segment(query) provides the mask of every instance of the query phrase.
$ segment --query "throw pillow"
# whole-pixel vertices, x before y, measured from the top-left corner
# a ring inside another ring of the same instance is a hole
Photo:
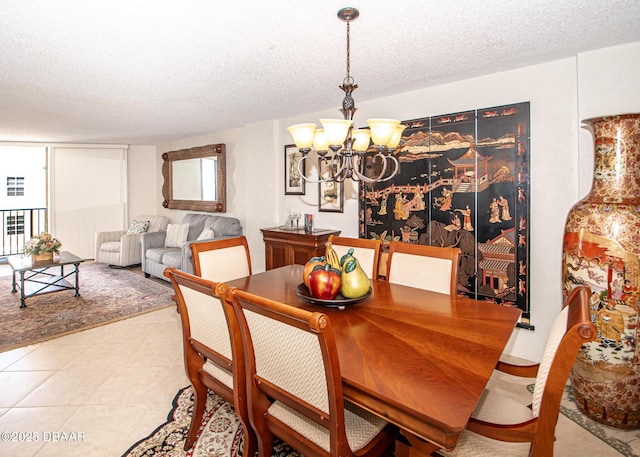
[[[215,235],[213,229],[209,227],[205,227],[201,234],[197,237],[196,241],[206,240],[211,239],[213,239]]]
[[[127,234],[138,234],[145,233],[150,225],[150,221],[144,221],[134,220],[129,227],[127,231]]]
[[[176,247],[181,248],[187,240],[188,233],[189,229],[189,224],[168,224],[167,229],[167,234],[165,240],[165,247]]]

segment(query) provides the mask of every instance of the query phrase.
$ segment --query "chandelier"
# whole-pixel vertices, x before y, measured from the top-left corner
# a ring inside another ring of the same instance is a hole
[[[355,8],[347,7],[338,11],[337,16],[347,23],[346,75],[340,88],[345,94],[342,104],[343,119],[320,119],[323,128],[319,129],[315,123],[296,124],[287,128],[302,156],[298,164],[298,171],[304,180],[315,183],[335,181],[342,182],[346,179],[371,183],[387,181],[399,172],[399,162],[392,154],[399,143],[405,126],[400,124],[400,120],[388,119],[367,119],[368,129],[353,129],[353,116],[356,110],[352,92],[358,87],[350,73],[350,22],[358,18],[360,12]],[[317,155],[318,180],[313,179],[304,173],[306,161],[312,158],[308,155],[313,145]],[[375,152],[367,152],[372,142]],[[324,175],[323,170],[328,170],[328,176]],[[365,174],[365,169],[371,170]],[[368,167],[366,161],[370,161]]]

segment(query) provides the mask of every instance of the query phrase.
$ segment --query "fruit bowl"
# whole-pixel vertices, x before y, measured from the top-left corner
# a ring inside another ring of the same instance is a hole
[[[368,298],[372,292],[371,287],[365,295],[357,298],[346,298],[339,294],[333,299],[326,299],[316,298],[311,295],[309,290],[304,283],[300,283],[295,290],[297,297],[308,303],[331,307],[343,308],[346,306],[357,304]]]

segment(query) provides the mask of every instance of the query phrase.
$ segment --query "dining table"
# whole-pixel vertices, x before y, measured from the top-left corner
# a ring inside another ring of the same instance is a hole
[[[421,455],[420,446],[427,456],[433,450],[454,448],[473,412],[521,314],[519,309],[458,295],[454,296],[390,283],[383,280],[372,280],[370,295],[361,301],[341,306],[311,303],[301,292],[303,265],[289,265],[228,282],[228,286],[303,309],[324,312],[330,320],[336,339],[345,398],[398,426],[408,441],[406,455]]]

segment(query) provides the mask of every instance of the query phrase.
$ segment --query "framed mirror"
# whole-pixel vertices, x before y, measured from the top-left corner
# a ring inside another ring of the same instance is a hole
[[[162,189],[163,200],[163,207],[173,209],[213,212],[226,212],[226,151],[225,144],[215,144],[168,152],[162,154],[163,161],[162,172],[164,181]]]

